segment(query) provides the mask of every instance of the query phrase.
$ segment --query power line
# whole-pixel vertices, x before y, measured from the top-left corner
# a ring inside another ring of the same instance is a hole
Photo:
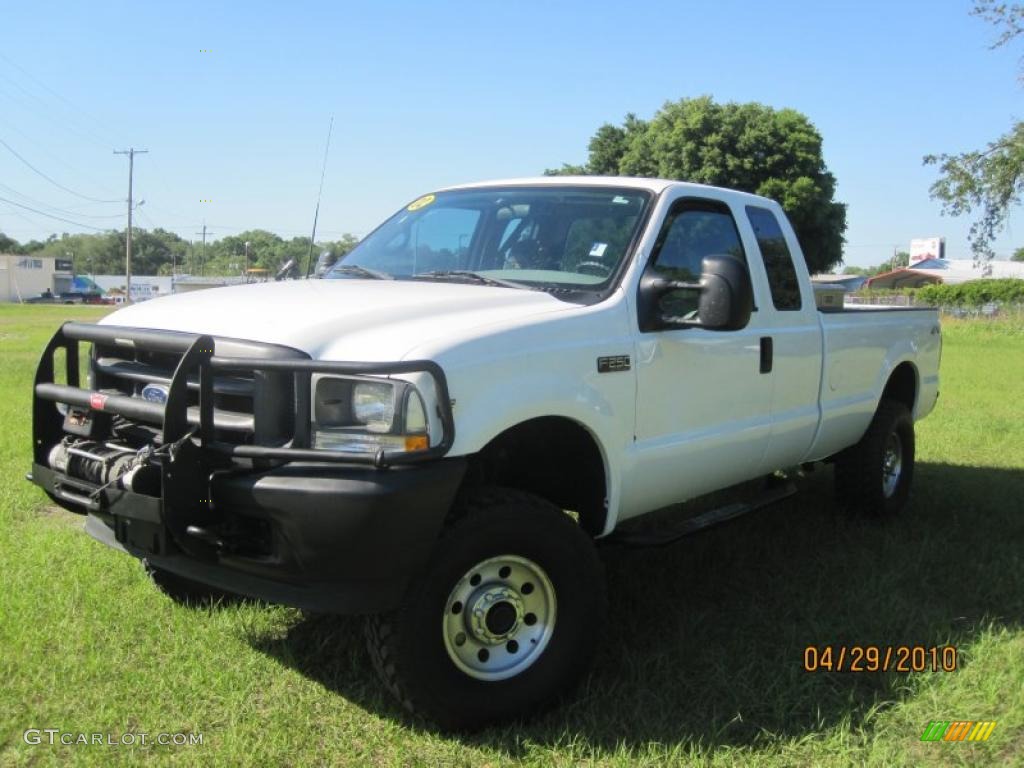
[[[35,199],[5,184],[0,183],[0,187],[10,193],[28,202],[56,212],[72,216],[94,219],[104,219],[119,218],[121,214],[108,214],[102,215],[81,213],[71,210],[58,207]]]
[[[39,231],[42,227],[39,222],[30,218],[14,208],[8,206],[7,209],[11,214],[17,216],[24,221],[32,225],[32,229],[28,231],[34,234]],[[5,227],[4,232],[16,231]]]
[[[146,212],[142,208],[137,206],[137,215],[148,223],[152,231],[159,227],[158,226]]]
[[[58,99],[63,102],[74,111],[85,117],[89,118],[95,125],[101,127],[110,137],[118,132],[65,97],[48,86],[24,68],[4,54],[0,52],[0,58],[19,71],[26,77]],[[29,93],[19,84],[10,78],[7,78],[24,92]],[[41,101],[36,95],[30,94],[39,101]]]
[[[29,96],[29,100],[15,94],[14,90],[0,88],[6,100],[14,104],[19,105],[31,115],[50,124],[69,135],[99,147],[110,144],[100,140],[93,132],[81,130],[66,112],[56,109],[38,96],[26,90],[21,84],[0,71],[0,76],[3,80],[0,85],[5,86],[9,83],[22,93]]]
[[[100,199],[81,194],[57,182],[34,166],[17,152],[4,140],[0,138],[0,143],[17,158],[34,172],[55,186],[77,197],[94,202],[103,203],[117,203],[122,201],[117,199],[109,200]]]
[[[0,201],[28,210],[40,215],[75,225],[83,228],[101,232],[107,231],[111,228],[106,229],[85,224],[45,212],[2,197],[0,197]]]
[[[45,146],[37,143],[37,137],[29,134],[20,128],[18,124],[11,122],[6,114],[0,114],[0,125],[7,131],[18,134],[22,139],[33,147],[33,151],[38,155],[43,155],[51,161],[59,165],[77,177],[88,180],[91,187],[102,190],[102,194],[113,194],[107,186],[90,177],[80,169],[70,164],[64,159],[51,153]]]
[[[151,194],[147,196],[147,202],[151,207],[164,212],[166,219],[168,215],[173,219],[177,219],[181,222],[187,222],[190,226],[194,224],[196,218],[184,215],[176,211],[168,209],[160,204],[155,204],[153,198],[154,196]],[[171,197],[160,163],[156,161],[155,157],[145,159],[153,175],[156,179],[158,184],[162,189],[166,197]]]

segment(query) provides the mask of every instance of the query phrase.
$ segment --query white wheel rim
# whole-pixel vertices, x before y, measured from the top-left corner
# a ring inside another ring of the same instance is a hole
[[[888,436],[883,457],[882,491],[885,498],[890,498],[895,494],[900,482],[902,471],[902,443],[898,434],[894,432]]]
[[[531,560],[515,555],[501,555],[478,563],[464,574],[449,594],[442,623],[444,643],[450,659],[463,672],[476,680],[493,681],[507,679],[521,673],[533,665],[543,653],[553,633],[557,608],[554,588],[545,571]]]

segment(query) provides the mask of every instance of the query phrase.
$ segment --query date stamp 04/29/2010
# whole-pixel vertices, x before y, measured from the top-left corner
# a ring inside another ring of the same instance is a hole
[[[803,669],[809,672],[921,672],[956,671],[958,663],[958,652],[955,646],[898,645],[894,646],[864,645],[808,645],[803,651]]]

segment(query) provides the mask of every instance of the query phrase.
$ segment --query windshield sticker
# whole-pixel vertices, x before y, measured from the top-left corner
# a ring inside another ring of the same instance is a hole
[[[437,197],[433,194],[429,194],[419,198],[407,206],[407,211],[415,211],[427,206],[434,202]]]
[[[591,257],[602,258],[604,255],[608,245],[607,243],[595,242],[590,250],[589,255]]]

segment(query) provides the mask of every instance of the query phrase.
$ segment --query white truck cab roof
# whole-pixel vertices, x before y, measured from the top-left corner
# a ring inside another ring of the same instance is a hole
[[[669,189],[689,190],[697,195],[713,191],[718,195],[756,200],[762,204],[774,202],[767,198],[757,195],[717,186],[668,179],[622,176],[578,175],[559,175],[502,179],[454,185],[440,189],[441,192],[468,189],[507,186],[583,186],[628,188],[645,190],[658,194]]]

